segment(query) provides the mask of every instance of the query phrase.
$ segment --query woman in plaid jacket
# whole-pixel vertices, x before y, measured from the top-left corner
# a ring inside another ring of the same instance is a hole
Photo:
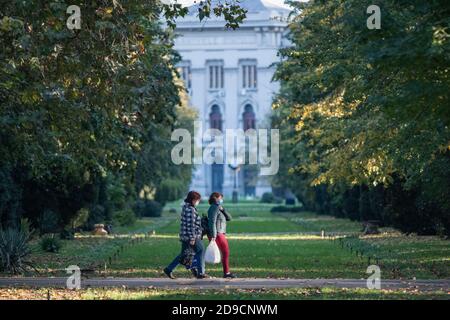
[[[200,203],[201,195],[195,191],[190,191],[184,201],[181,214],[180,239],[182,243],[182,253],[191,246],[195,252],[194,260],[196,263],[191,269],[192,273],[198,278],[201,279],[206,278],[205,272],[204,253],[204,247],[201,239],[202,235],[201,219],[197,212],[196,206]],[[164,269],[164,273],[170,278],[175,279],[172,271],[176,268],[180,261],[182,254],[179,254],[172,262],[169,266]]]

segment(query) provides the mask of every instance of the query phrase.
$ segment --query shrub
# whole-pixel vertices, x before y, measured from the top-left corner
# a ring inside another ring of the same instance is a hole
[[[163,208],[161,204],[159,202],[151,200],[138,200],[135,205],[134,210],[135,211],[137,216],[144,217],[160,217],[162,213]]]
[[[47,209],[43,211],[38,220],[38,225],[40,234],[42,235],[48,233],[56,232],[59,227],[59,218],[57,214],[53,211],[49,209]]]
[[[279,204],[283,203],[283,199],[280,197],[275,196],[273,193],[269,192],[264,192],[261,198],[261,203],[275,203]]]
[[[65,227],[61,232],[60,234],[60,238],[64,240],[73,240],[75,237],[75,232],[73,228],[69,227]]]
[[[92,230],[94,227],[94,225],[103,221],[107,218],[108,214],[108,210],[102,205],[95,205],[90,208],[88,220],[86,222],[82,227],[84,228],[82,229]]]
[[[264,203],[273,203],[275,199],[274,195],[272,195],[274,194],[270,192],[267,192],[263,193],[263,194],[261,198],[261,202]]]
[[[113,222],[121,226],[128,226],[133,225],[136,221],[136,216],[132,209],[124,209],[123,210],[119,210],[114,212],[113,217]]]
[[[30,234],[29,233],[19,229],[11,229],[1,230],[0,228],[0,270],[8,272],[15,274],[25,271],[30,267],[32,267],[31,263],[27,259],[31,251],[28,245],[29,239]]]
[[[47,252],[58,253],[62,246],[62,243],[59,238],[53,234],[44,237],[41,239],[40,244],[41,249]]]
[[[158,187],[156,191],[155,198],[156,201],[162,204],[182,198],[186,191],[186,187],[183,181],[174,179],[167,179],[162,181]]]
[[[75,216],[72,218],[71,223],[73,229],[79,228],[80,227],[84,225],[87,221],[89,217],[90,212],[89,211],[87,208],[83,208],[79,210],[78,210]]]
[[[271,208],[271,212],[289,212],[296,213],[304,211],[304,208],[301,206],[276,206]]]

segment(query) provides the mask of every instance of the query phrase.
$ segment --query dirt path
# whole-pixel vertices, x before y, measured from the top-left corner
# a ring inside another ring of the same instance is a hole
[[[93,287],[126,287],[130,288],[147,287],[152,287],[172,289],[190,288],[197,289],[234,288],[243,289],[276,288],[334,287],[343,288],[367,288],[365,279],[258,279],[252,278],[228,279],[214,278],[201,280],[182,278],[173,280],[166,278],[89,278],[80,280],[82,288]],[[450,279],[446,280],[381,280],[381,289],[418,289],[421,291],[434,291],[439,290],[450,291]],[[66,287],[66,282],[67,278],[60,277],[50,278],[31,278],[0,278],[0,287]]]

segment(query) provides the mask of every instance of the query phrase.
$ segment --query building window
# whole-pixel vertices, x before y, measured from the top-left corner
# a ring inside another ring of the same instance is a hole
[[[256,124],[255,113],[254,113],[252,105],[248,104],[246,105],[245,106],[243,116],[243,127],[244,131],[248,130],[249,129],[254,129],[256,128]]]
[[[210,128],[213,129],[217,129],[221,131],[222,129],[222,117],[219,106],[217,105],[213,105],[211,108],[211,112],[209,116],[210,122]]]
[[[242,88],[247,89],[256,89],[257,87],[257,68],[256,63],[242,63],[241,68]]]
[[[192,80],[191,67],[189,62],[187,61],[185,61],[180,64],[178,68],[178,71],[181,77],[181,78],[184,82],[186,89],[190,90],[191,88]]]
[[[224,72],[223,65],[220,63],[209,64],[209,89],[223,89],[224,85]]]

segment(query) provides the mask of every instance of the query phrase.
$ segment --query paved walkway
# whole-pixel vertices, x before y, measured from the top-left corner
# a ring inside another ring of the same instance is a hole
[[[199,289],[218,289],[229,288],[250,289],[275,288],[335,287],[342,288],[366,288],[366,280],[362,279],[262,279],[249,278],[229,279],[214,278],[201,280],[182,278],[173,280],[166,278],[89,278],[87,279],[82,279],[81,284],[82,288],[93,287],[126,287],[130,288],[147,287],[152,287],[174,289],[188,288]],[[445,280],[381,280],[381,289],[418,289],[422,291],[441,290],[450,292],[450,279]],[[66,287],[66,282],[67,278],[60,277],[48,278],[38,278],[32,277],[26,278],[18,277],[16,278],[0,278],[0,287]]]

